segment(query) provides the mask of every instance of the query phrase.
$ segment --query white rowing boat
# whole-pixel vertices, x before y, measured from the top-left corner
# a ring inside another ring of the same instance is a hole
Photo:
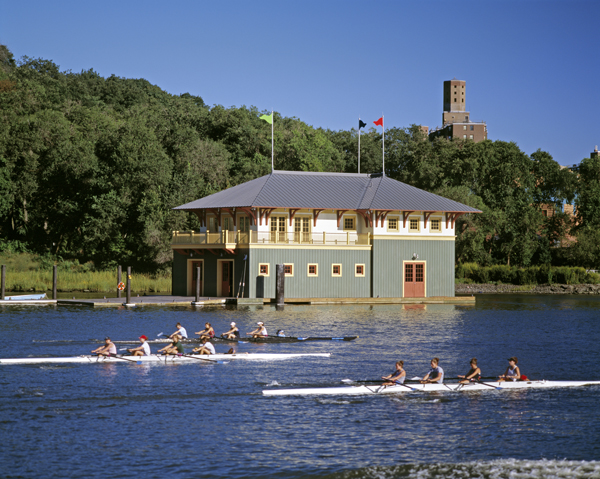
[[[241,353],[241,354],[187,355],[159,355],[155,354],[148,356],[124,356],[111,357],[91,355],[85,355],[73,357],[56,357],[20,358],[0,359],[0,365],[7,365],[38,364],[47,363],[101,363],[112,362],[122,363],[129,362],[142,362],[147,363],[158,362],[167,363],[190,362],[207,360],[211,361],[234,360],[246,360],[265,361],[291,359],[303,357],[330,357],[331,353],[293,354],[273,354],[251,353]]]
[[[294,389],[275,389],[263,390],[263,395],[268,396],[313,395],[355,395],[378,394],[391,394],[415,392],[432,392],[436,391],[447,392],[457,392],[501,390],[567,387],[577,387],[589,385],[600,385],[600,381],[555,381],[540,380],[536,381],[519,381],[472,383],[461,385],[457,383],[447,384],[428,384],[408,383],[404,385],[384,386],[378,385],[348,386],[342,387]]]

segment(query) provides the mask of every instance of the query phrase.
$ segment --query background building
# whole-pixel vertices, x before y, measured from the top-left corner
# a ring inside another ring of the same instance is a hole
[[[443,91],[443,103],[442,126],[432,130],[429,134],[430,140],[440,137],[451,139],[456,138],[478,142],[487,139],[487,126],[485,122],[472,122],[470,116],[470,112],[466,110],[466,81],[453,79],[444,82]]]

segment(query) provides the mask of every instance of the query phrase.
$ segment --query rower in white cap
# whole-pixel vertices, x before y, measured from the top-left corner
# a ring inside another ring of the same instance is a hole
[[[253,338],[266,337],[268,336],[267,330],[262,321],[258,321],[260,322],[257,322],[258,328],[251,332],[245,334],[249,335],[252,335]]]
[[[229,340],[235,339],[239,339],[240,335],[239,329],[237,327],[235,322],[231,322],[230,324],[230,328],[231,329],[226,332],[221,334],[221,337],[225,339],[231,339]]]

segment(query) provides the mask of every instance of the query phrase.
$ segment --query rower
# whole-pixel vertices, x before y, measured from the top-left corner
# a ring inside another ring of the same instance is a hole
[[[443,369],[439,365],[439,358],[433,358],[430,363],[431,367],[430,371],[426,374],[420,382],[423,383],[436,383],[441,384],[443,383],[444,373]]]
[[[238,328],[237,327],[235,322],[231,322],[230,325],[230,329],[226,332],[221,335],[222,338],[227,339],[239,339],[240,337],[240,333]]]
[[[215,332],[213,328],[209,322],[205,323],[205,329],[199,332],[194,333],[197,335],[200,335],[200,339],[202,339],[206,337],[208,338],[212,338],[215,336]]]
[[[277,332],[277,336],[280,337],[286,337],[285,334],[284,330],[278,330]]]
[[[521,378],[520,368],[517,366],[518,360],[515,356],[508,359],[509,365],[505,371],[504,375],[499,376],[498,382],[502,382],[508,380],[516,381]]]
[[[173,339],[175,335],[179,335],[181,339],[182,338],[183,338],[187,339],[188,337],[186,329],[179,322],[176,324],[177,330],[168,337],[172,339]]]
[[[172,339],[172,344],[166,346],[157,352],[167,355],[171,355],[184,354],[184,350],[183,346],[181,342],[181,336],[175,334]]]
[[[481,371],[477,364],[477,358],[471,358],[470,363],[471,368],[466,375],[457,375],[458,378],[465,378],[459,383],[463,384],[467,384],[471,382],[479,381],[481,377]]]
[[[403,367],[403,361],[397,361],[395,364],[395,370],[391,374],[382,377],[384,386],[389,386],[399,384],[403,384],[406,378],[406,373]]]
[[[252,335],[253,338],[267,337],[268,335],[266,328],[263,322],[261,321],[257,322],[258,328],[257,328],[253,331],[245,334],[249,335]]]
[[[202,343],[200,347],[194,349],[193,352],[202,355],[207,355],[216,354],[215,348],[214,347],[207,337],[203,337],[205,338],[202,338]]]
[[[108,336],[107,338],[106,336],[104,346],[102,346],[92,351],[91,352],[96,354],[100,356],[116,356],[117,354],[117,350],[115,345]]]
[[[142,335],[139,337],[141,344],[136,348],[126,349],[131,355],[136,356],[147,356],[151,355],[151,350],[149,345],[147,342],[148,338],[146,335]]]

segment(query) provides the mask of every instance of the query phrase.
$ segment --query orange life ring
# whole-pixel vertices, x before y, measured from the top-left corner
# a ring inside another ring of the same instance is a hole
[[[118,289],[122,291],[125,289],[125,284],[122,282],[121,281],[118,285]]]

